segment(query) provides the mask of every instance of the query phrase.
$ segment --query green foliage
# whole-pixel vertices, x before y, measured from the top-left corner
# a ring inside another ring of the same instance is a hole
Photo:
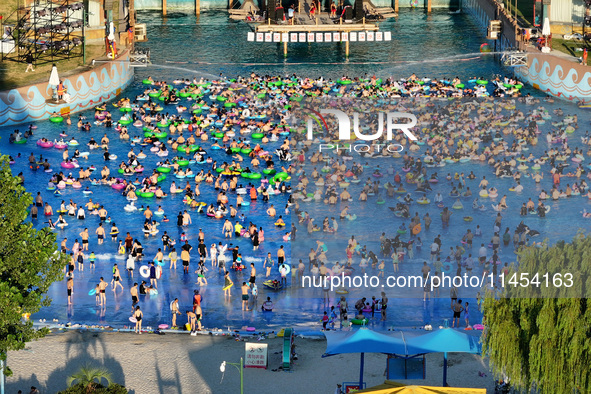
[[[92,391],[88,391],[88,387],[82,384],[77,384],[68,388],[68,389],[58,392],[58,394],[85,394],[89,392],[95,394],[128,394],[128,390],[124,386],[114,383],[110,384],[107,388],[97,383],[93,383],[90,389]]]
[[[68,386],[71,386],[75,382],[84,386],[89,387],[96,383],[101,384],[102,380],[105,379],[108,385],[111,383],[112,378],[110,372],[106,368],[102,367],[94,367],[87,365],[80,369],[77,373],[69,377],[67,381]]]
[[[525,273],[530,275],[549,273],[549,287],[543,281],[539,286],[531,285],[515,289],[506,287],[500,298],[487,297],[483,305],[486,330],[483,338],[485,354],[490,357],[492,369],[497,377],[507,376],[513,386],[523,391],[537,390],[555,393],[591,393],[591,376],[589,372],[591,364],[591,308],[587,304],[591,265],[591,238],[580,234],[570,243],[560,243],[553,247],[531,248],[521,252],[518,271],[512,270],[509,275]],[[563,275],[573,273],[573,287],[557,286],[552,279],[555,273]]]
[[[62,278],[62,269],[68,257],[57,252],[56,236],[49,229],[35,230],[30,222],[26,221],[28,214],[27,210],[34,200],[19,183],[20,179],[12,176],[7,157],[3,155],[0,159],[0,357],[5,360],[7,351],[24,349],[26,342],[45,336],[49,331],[45,329],[35,330],[31,321],[22,321],[23,314],[32,314],[38,312],[42,306],[48,306],[52,300],[46,296],[51,284]],[[5,374],[10,375],[10,370],[5,367]]]

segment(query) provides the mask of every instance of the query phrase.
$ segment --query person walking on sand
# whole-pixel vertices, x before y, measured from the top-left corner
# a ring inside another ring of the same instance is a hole
[[[102,306],[106,306],[106,297],[105,290],[108,285],[109,284],[105,282],[103,277],[100,277],[99,287],[100,295],[100,301],[99,305]]]
[[[250,288],[245,281],[243,284],[241,288],[242,294],[242,309],[243,311],[247,311],[249,310],[248,308],[249,292]]]
[[[139,334],[141,334],[141,328],[142,324],[141,323],[143,315],[143,313],[140,309],[140,306],[136,306],[135,310],[134,315],[133,315],[136,320],[135,328],[135,332]]]

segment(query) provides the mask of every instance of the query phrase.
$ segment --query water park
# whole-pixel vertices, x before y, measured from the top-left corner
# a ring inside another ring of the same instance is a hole
[[[586,327],[586,258],[591,207],[591,90],[587,60],[591,2],[569,8],[543,1],[505,3],[494,0],[356,1],[343,2],[171,1],[94,2],[15,3],[3,10],[0,110],[1,193],[7,224],[1,235],[0,288],[10,314],[0,326],[0,387],[3,392],[82,392],[91,388],[113,392],[276,392],[280,380],[285,392],[478,392],[586,392],[590,385],[583,358],[588,337],[581,328],[567,334],[564,325]],[[552,364],[545,352],[560,345],[574,354],[553,372],[532,366]],[[133,371],[138,358],[145,361],[144,372]],[[38,365],[42,357],[56,362]]]

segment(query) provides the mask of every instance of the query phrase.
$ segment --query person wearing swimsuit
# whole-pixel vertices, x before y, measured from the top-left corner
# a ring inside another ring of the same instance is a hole
[[[134,316],[136,320],[135,331],[136,333],[141,334],[141,321],[143,316],[143,312],[140,310],[140,306],[136,306],[135,311],[133,316]]]

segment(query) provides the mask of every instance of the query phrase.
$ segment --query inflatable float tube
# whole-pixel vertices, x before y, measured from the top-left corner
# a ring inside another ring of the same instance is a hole
[[[139,268],[140,275],[144,278],[149,278],[150,276],[150,270],[149,266],[145,265],[144,265]]]
[[[403,230],[399,229],[396,231],[400,234],[406,234],[407,232],[407,230]]]
[[[88,292],[88,295],[93,296],[96,294],[96,290],[97,289],[93,288]]]
[[[364,319],[351,319],[351,323],[354,325],[365,325],[370,321],[366,318]]]
[[[140,197],[149,198],[154,197],[154,193],[152,192],[146,192],[136,191],[136,195]]]
[[[466,216],[463,218],[465,220],[463,221],[470,222],[474,219],[470,216]]]
[[[264,135],[263,133],[255,133],[251,134],[251,136],[253,139],[261,139],[265,136]]]
[[[61,116],[53,116],[55,117],[50,117],[49,120],[53,123],[60,123],[65,119]]]
[[[273,282],[272,280],[268,280],[264,282],[263,283],[264,286],[273,290],[280,290],[283,286],[280,282],[278,286],[278,287],[273,286]]]
[[[152,85],[154,83],[148,79],[145,79],[141,82],[144,84],[148,85]]]
[[[54,143],[50,141],[44,142],[40,140],[38,140],[36,144],[41,147],[46,148],[50,148],[54,146]]]
[[[161,166],[157,168],[157,171],[160,173],[170,173],[172,169],[169,167],[165,167]]]

